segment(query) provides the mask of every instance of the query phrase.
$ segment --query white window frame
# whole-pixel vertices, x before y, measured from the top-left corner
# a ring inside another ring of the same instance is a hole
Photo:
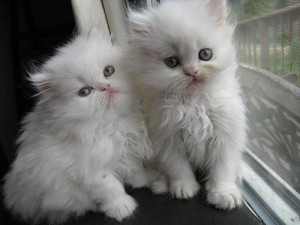
[[[108,36],[110,33],[105,14],[103,6],[102,1],[98,0],[71,0],[72,6],[77,27],[79,33],[87,33],[93,25],[94,26],[101,27],[103,34]]]
[[[245,153],[244,180],[242,187],[243,196],[246,201],[246,205],[252,210],[253,209],[260,219],[262,219],[264,223],[272,225],[287,224],[291,225],[300,224],[299,211],[300,213],[300,195],[288,184],[282,179],[269,167],[254,154],[247,149]],[[104,35],[111,35],[112,40],[116,42],[122,42],[126,31],[126,3],[122,0],[72,0],[72,4],[77,26],[80,33],[86,33],[92,26],[96,25],[101,28]],[[158,0],[145,0],[148,5],[157,6],[160,1]]]
[[[111,36],[112,40],[119,43],[124,41],[123,37],[125,37],[126,29],[125,15],[126,11],[126,2],[122,0],[71,0],[75,19],[77,27],[79,33],[86,33],[90,30],[92,26],[97,26],[104,33],[102,34],[108,37]]]

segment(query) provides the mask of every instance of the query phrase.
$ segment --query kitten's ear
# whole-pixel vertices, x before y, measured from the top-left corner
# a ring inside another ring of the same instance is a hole
[[[50,92],[53,88],[54,86],[54,82],[46,75],[48,74],[41,73],[38,73],[30,75],[29,80],[33,83],[34,87],[38,90],[39,94]]]
[[[137,36],[140,37],[147,37],[151,32],[151,24],[150,20],[147,15],[147,11],[145,9],[144,12],[133,12],[132,9],[129,13],[129,17],[130,31],[131,35]]]
[[[208,2],[208,6],[210,11],[214,16],[216,20],[217,24],[222,24],[226,22],[229,12],[228,5],[226,0],[209,0]]]

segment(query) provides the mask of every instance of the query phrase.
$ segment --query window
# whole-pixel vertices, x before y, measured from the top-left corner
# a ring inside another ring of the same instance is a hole
[[[241,82],[245,101],[248,111],[247,115],[249,123],[249,140],[248,147],[245,152],[245,179],[243,187],[243,194],[250,206],[266,224],[299,224],[300,200],[300,49],[300,0],[228,0],[237,23],[235,35],[236,48],[239,62],[239,67],[237,72]],[[99,0],[89,12],[87,17],[78,18],[81,31],[87,30],[88,24],[103,23],[105,32],[110,32],[114,41],[121,41],[120,36],[125,30],[124,18],[126,6],[137,7],[160,4],[163,0],[137,0],[117,1],[102,0],[102,5]],[[86,9],[80,7],[81,0],[72,0],[75,12]],[[75,13],[79,15],[87,15],[83,13]],[[93,4],[98,1],[89,1]]]
[[[250,130],[249,139],[249,148],[291,186],[300,193],[300,156],[299,152],[300,144],[299,140],[300,136],[299,130],[300,106],[299,102],[300,72],[300,53],[299,49],[300,39],[300,20],[299,16],[300,10],[300,5],[294,5],[270,12],[238,23],[236,31],[237,46],[239,59],[241,63],[240,72],[246,101],[249,112],[248,114]]]
[[[237,45],[238,58],[240,63],[238,73],[242,84],[244,96],[248,111],[249,138],[248,149],[245,154],[245,160],[247,164],[245,170],[245,197],[256,210],[260,217],[269,224],[292,224],[299,222],[300,200],[300,93],[300,53],[299,49],[300,41],[300,5],[293,1],[276,1],[245,1],[244,5],[236,1],[232,1],[235,14],[238,19],[235,36]]]

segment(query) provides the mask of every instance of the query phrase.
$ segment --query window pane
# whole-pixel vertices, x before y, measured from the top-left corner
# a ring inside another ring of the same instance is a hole
[[[246,104],[248,109],[249,131],[249,149],[272,169],[299,193],[300,189],[300,90],[300,10],[300,5],[293,1],[249,1],[239,1],[231,0],[233,11],[238,20],[238,24],[236,30],[236,37],[238,54],[238,58],[241,64],[238,73],[240,75]]]
[[[127,0],[127,3],[128,1],[130,7],[133,8],[138,8],[146,6],[147,2],[147,0]]]

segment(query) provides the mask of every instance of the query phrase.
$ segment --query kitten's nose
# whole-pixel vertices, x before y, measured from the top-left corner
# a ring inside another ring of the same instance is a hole
[[[106,84],[108,85],[104,85],[101,87],[101,91],[112,91],[112,87],[111,89],[110,84]]]
[[[183,69],[185,70],[184,71],[185,75],[192,77],[194,77],[198,75],[198,71],[200,70],[194,67],[187,67]]]

